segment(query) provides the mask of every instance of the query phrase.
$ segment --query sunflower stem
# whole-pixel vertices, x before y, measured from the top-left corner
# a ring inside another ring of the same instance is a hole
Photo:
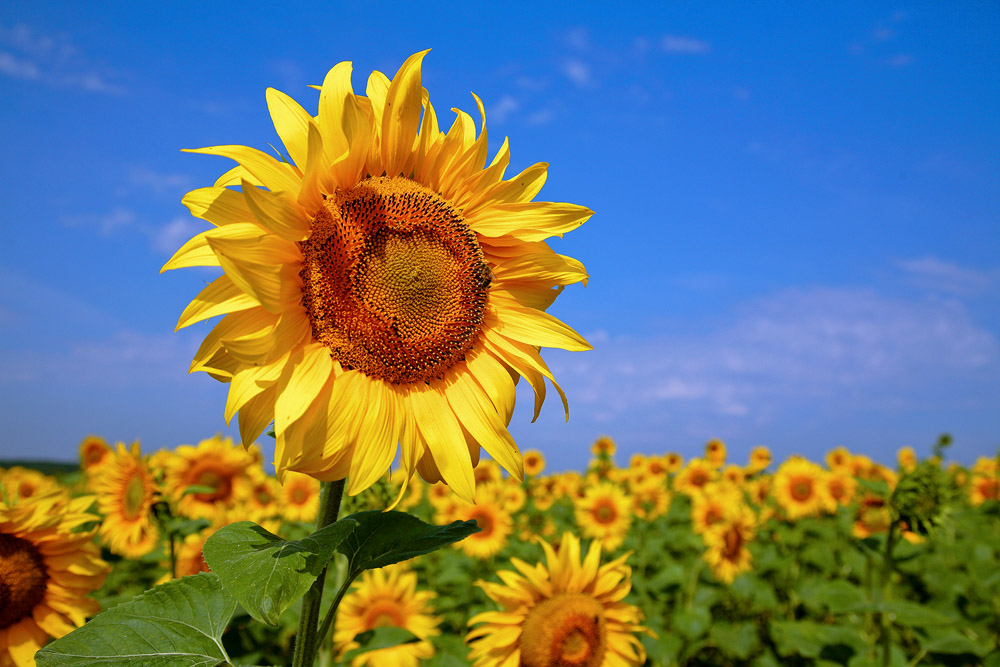
[[[327,570],[325,566],[303,598],[302,607],[292,662],[293,667],[311,667],[314,663],[318,647],[317,628]],[[317,520],[317,531],[335,522],[338,517],[345,484],[345,479],[322,483]]]

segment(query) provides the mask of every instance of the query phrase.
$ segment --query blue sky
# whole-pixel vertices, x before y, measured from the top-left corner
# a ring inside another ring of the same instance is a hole
[[[567,289],[551,311],[590,338],[594,352],[546,354],[572,405],[568,425],[555,401],[530,425],[530,395],[522,394],[511,429],[522,448],[541,448],[554,468],[583,467],[594,438],[609,433],[623,451],[700,453],[707,438],[722,437],[737,459],[759,444],[816,458],[839,444],[888,462],[903,444],[925,453],[941,431],[955,434],[954,456],[966,462],[1000,447],[1000,6],[993,3],[811,3],[794,8],[780,3],[587,5],[567,16],[558,3],[504,3],[504,7],[356,3],[329,8],[210,3],[6,3],[0,10],[0,117],[7,157],[0,165],[0,415],[5,431],[0,457],[74,458],[79,439],[92,432],[113,440],[140,439],[146,449],[190,443],[222,430],[226,386],[185,370],[207,327],[173,332],[178,314],[210,275],[196,270],[157,273],[174,249],[205,226],[179,203],[185,191],[210,184],[228,165],[224,159],[178,152],[210,144],[277,145],[263,93],[273,85],[315,111],[315,84],[338,61],[352,60],[357,92],[373,68],[392,75],[408,54],[430,47],[422,79],[442,117],[451,106],[474,111],[470,90],[483,98],[494,149],[509,135],[513,173],[539,160],[552,164],[541,199],[582,203],[597,212],[587,224],[552,245],[586,264],[591,283]]]

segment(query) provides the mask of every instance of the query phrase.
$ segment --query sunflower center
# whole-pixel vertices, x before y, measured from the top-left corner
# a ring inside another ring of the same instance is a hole
[[[404,619],[397,602],[390,600],[381,600],[376,602],[369,607],[365,616],[365,629],[369,630],[380,627],[404,627]]]
[[[125,490],[123,501],[123,513],[125,518],[133,520],[140,516],[146,496],[146,489],[144,481],[138,472],[130,478]]]
[[[535,606],[525,619],[519,645],[521,652],[521,664],[525,667],[595,667],[602,664],[607,647],[606,622],[602,604],[589,595],[576,593],[558,595]]]
[[[308,494],[303,488],[297,488],[292,491],[291,496],[291,501],[296,504],[300,505],[305,503],[308,498]]]
[[[791,485],[791,495],[793,499],[799,502],[803,502],[809,499],[812,494],[812,484],[811,480],[804,478],[794,479]]]
[[[310,237],[300,244],[303,252],[303,303],[310,319],[313,336],[329,348],[334,359],[373,378],[399,384],[438,379],[455,363],[462,360],[481,329],[491,274],[476,237],[459,210],[431,190],[406,178],[372,177],[345,191],[338,191],[327,198],[322,209],[315,214]]]
[[[476,539],[484,539],[489,537],[493,534],[495,527],[495,522],[493,517],[490,512],[477,507],[470,513],[469,518],[475,520],[481,532],[469,536]]]
[[[206,466],[195,470],[191,476],[193,485],[207,487],[215,490],[207,492],[192,494],[198,501],[208,503],[226,499],[230,496],[232,488],[232,481],[230,476],[223,471],[216,468]]]
[[[617,517],[617,511],[613,503],[608,500],[603,499],[598,501],[593,510],[593,515],[596,522],[602,524],[609,524],[614,522]]]
[[[11,535],[0,534],[0,631],[31,615],[33,609],[45,597],[47,576],[42,556],[31,542]]]
[[[731,526],[727,531],[725,535],[725,548],[724,555],[725,559],[732,561],[737,560],[742,548],[744,541],[742,532],[738,526]]]

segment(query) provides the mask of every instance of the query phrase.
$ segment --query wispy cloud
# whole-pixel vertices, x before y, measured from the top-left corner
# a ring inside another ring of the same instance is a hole
[[[589,65],[578,59],[567,59],[563,66],[563,74],[575,84],[580,87],[588,87],[594,83]]]
[[[968,268],[930,256],[901,260],[896,263],[907,275],[911,282],[920,287],[934,291],[943,292],[961,296],[971,296],[982,293],[993,287],[1000,286],[1000,270],[984,271]]]
[[[144,166],[133,166],[128,171],[127,180],[133,185],[159,196],[169,195],[173,196],[179,192],[189,189],[191,184],[191,175],[180,173],[170,173],[157,171]]]
[[[668,53],[682,55],[703,55],[711,52],[711,44],[705,40],[684,36],[669,34],[662,37],[659,44],[661,50]]]
[[[105,94],[124,94],[127,90],[120,84],[115,82],[112,73],[88,62],[66,34],[47,35],[37,32],[26,24],[18,23],[12,26],[0,25],[0,74],[19,79],[36,81],[52,85]]]
[[[540,126],[548,123],[555,119],[556,115],[552,109],[548,108],[544,108],[526,115],[526,123],[531,126]]]
[[[588,29],[581,27],[577,27],[566,32],[565,40],[569,47],[575,50],[582,52],[588,51],[591,47],[589,33]]]
[[[915,58],[912,54],[906,53],[899,53],[891,56],[887,59],[887,63],[890,67],[897,68],[906,67],[914,62]]]
[[[509,95],[503,95],[499,101],[487,108],[487,117],[491,120],[499,124],[505,123],[510,115],[518,110],[521,107],[516,98]]]
[[[61,221],[71,226],[80,226],[92,228],[102,236],[109,236],[117,230],[135,225],[138,217],[133,210],[120,206],[116,206],[106,213],[64,216]]]
[[[187,241],[200,232],[204,231],[204,224],[198,224],[193,218],[189,217],[176,217],[164,225],[151,231],[151,247],[158,252],[166,254],[173,254]]]

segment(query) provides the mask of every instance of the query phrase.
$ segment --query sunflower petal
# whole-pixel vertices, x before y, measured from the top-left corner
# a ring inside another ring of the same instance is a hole
[[[303,171],[308,156],[307,145],[307,126],[312,117],[297,102],[283,92],[269,87],[265,92],[268,108],[275,128],[293,162]]]
[[[489,237],[508,235],[527,241],[539,241],[554,236],[559,236],[578,227],[593,215],[593,211],[585,207],[567,203],[545,202],[526,202],[520,203],[497,204],[489,207],[485,207],[469,215],[467,219],[471,228],[479,234]]]
[[[281,192],[270,192],[257,188],[245,181],[241,183],[247,206],[253,213],[259,224],[283,239],[293,242],[304,240],[308,235],[310,227],[309,217],[301,206],[285,193]]]
[[[265,153],[250,147],[238,145],[225,145],[195,149],[182,149],[186,152],[224,156],[235,160],[244,168],[258,179],[272,191],[298,192],[300,180],[290,165],[282,163]]]
[[[218,278],[208,285],[190,302],[181,315],[175,330],[183,328],[200,321],[219,315],[244,310],[261,305],[259,301],[239,288],[227,274]]]
[[[446,483],[464,500],[470,503],[475,503],[475,483],[470,454],[465,444],[465,439],[456,417],[444,398],[434,389],[419,389],[409,393],[410,405],[419,429],[434,463]]]
[[[206,187],[191,191],[182,198],[182,202],[194,216],[204,219],[216,226],[223,226],[238,223],[254,222],[255,217],[246,204],[244,196],[239,192],[223,187]],[[239,184],[239,178],[233,184]]]
[[[421,80],[421,62],[430,49],[412,55],[404,62],[391,82],[386,95],[381,121],[381,155],[384,169],[387,176],[392,177],[405,173],[407,165],[410,160],[420,121],[422,95]]]

